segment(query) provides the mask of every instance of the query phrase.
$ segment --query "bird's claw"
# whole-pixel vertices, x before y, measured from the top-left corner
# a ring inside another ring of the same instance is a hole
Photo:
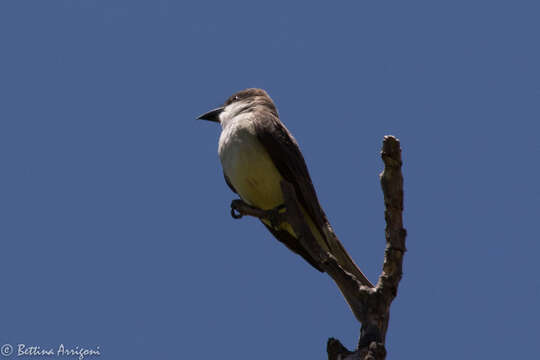
[[[243,217],[243,215],[238,209],[237,203],[242,201],[240,200],[233,200],[231,203],[231,216],[235,219],[239,219]]]

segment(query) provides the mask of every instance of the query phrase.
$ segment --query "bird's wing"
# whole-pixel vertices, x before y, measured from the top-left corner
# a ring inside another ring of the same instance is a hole
[[[254,122],[256,134],[284,179],[293,185],[299,201],[319,230],[331,253],[335,256],[342,267],[356,276],[365,286],[374,287],[354,262],[337,237],[326,238],[324,229],[333,233],[326,216],[319,202],[303,156],[294,137],[273,113],[265,112],[258,112],[255,116],[260,117]],[[313,265],[311,261],[298,251],[297,252]]]
[[[269,154],[273,162],[285,180],[294,185],[298,200],[319,229],[321,229],[328,223],[327,218],[319,202],[303,156],[295,139],[285,126],[281,123],[277,117],[268,112],[257,112],[255,116],[261,117],[254,122],[257,136]]]

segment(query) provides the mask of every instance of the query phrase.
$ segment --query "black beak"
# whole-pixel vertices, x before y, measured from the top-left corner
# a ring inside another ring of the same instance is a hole
[[[215,109],[214,109],[204,114],[203,114],[196,119],[201,120],[206,120],[215,122],[219,122],[219,115],[222,111],[223,112],[224,107],[220,107]]]

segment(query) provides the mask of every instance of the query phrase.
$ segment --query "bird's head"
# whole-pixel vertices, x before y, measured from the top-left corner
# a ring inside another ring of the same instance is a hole
[[[228,98],[223,105],[219,107],[201,115],[197,119],[219,122],[223,121],[223,117],[231,118],[241,113],[253,111],[258,108],[273,112],[277,117],[277,110],[272,100],[266,92],[265,90],[256,88],[249,88],[235,93]]]

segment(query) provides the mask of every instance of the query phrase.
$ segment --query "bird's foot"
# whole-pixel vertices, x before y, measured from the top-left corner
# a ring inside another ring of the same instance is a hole
[[[234,219],[238,219],[242,218],[246,213],[247,215],[246,208],[250,207],[246,203],[239,199],[236,199],[231,202],[231,215]]]
[[[252,206],[246,203],[240,199],[236,199],[231,202],[231,216],[235,219],[239,219],[246,215],[253,216],[258,218],[262,220],[268,220],[273,228],[279,228],[280,224],[285,220],[285,216],[286,208],[284,204],[282,204],[272,209],[268,210],[263,210]]]

